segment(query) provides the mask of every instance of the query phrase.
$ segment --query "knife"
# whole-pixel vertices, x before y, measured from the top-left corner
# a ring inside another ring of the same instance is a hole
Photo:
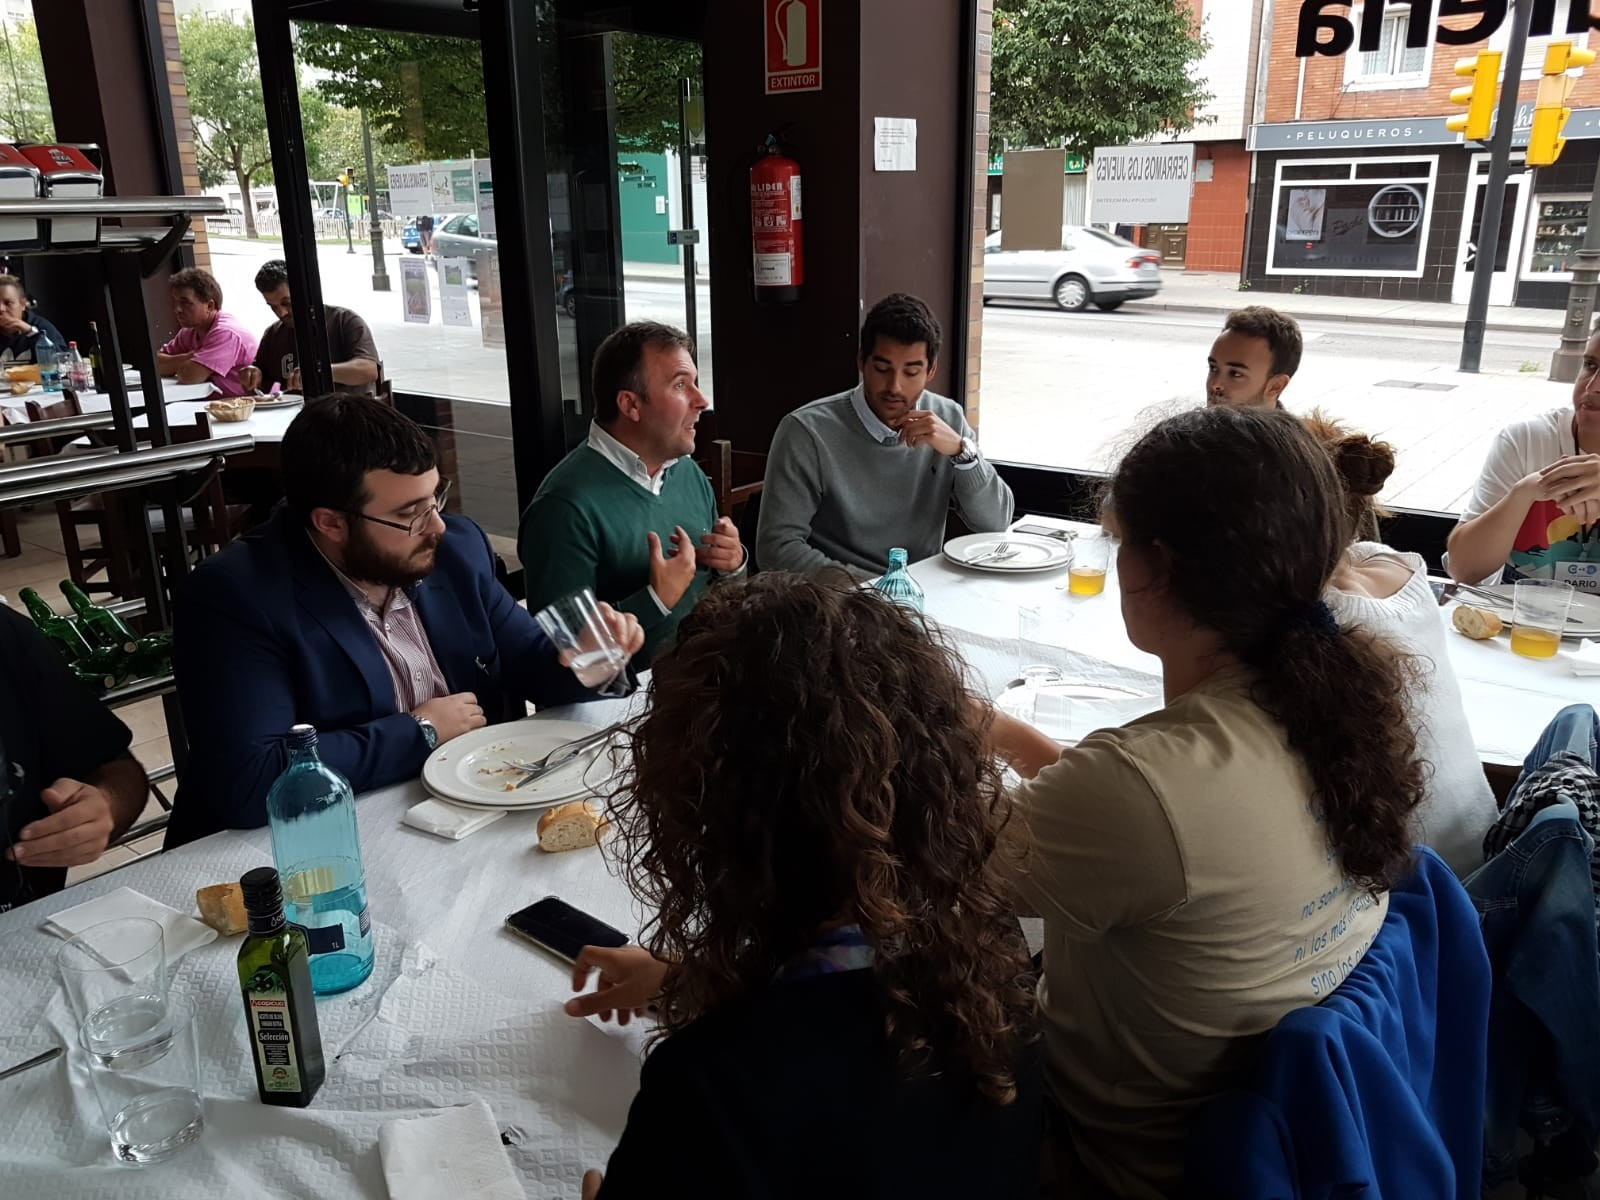
[[[51,1061],[65,1053],[59,1045],[33,1058],[6,1069],[0,1071],[0,1081]]]

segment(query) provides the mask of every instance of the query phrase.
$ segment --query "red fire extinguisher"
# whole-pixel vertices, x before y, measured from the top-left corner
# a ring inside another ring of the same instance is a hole
[[[803,278],[801,169],[797,162],[778,153],[776,137],[769,135],[760,158],[750,170],[750,202],[753,249],[753,273],[756,299],[761,302],[791,302],[799,299]]]

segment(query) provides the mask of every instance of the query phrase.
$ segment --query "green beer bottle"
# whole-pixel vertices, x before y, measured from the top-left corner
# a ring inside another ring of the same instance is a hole
[[[34,624],[57,648],[70,663],[87,658],[91,652],[91,647],[71,620],[56,613],[50,605],[32,588],[22,588],[19,594]]]
[[[67,599],[78,619],[78,626],[92,643],[104,647],[118,647],[130,654],[138,638],[116,613],[93,603],[85,592],[71,580],[63,580],[60,585],[63,596]]]
[[[240,881],[249,929],[237,955],[238,972],[246,1013],[246,1026],[262,1104],[302,1107],[308,1106],[324,1079],[325,1068],[309,964],[309,953],[304,930],[286,922],[280,879],[274,867],[260,867],[247,872]]]

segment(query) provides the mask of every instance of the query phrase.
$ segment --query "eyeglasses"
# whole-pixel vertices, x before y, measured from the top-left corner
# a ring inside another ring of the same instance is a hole
[[[379,518],[354,510],[350,511],[346,514],[366,521],[402,531],[413,537],[420,536],[427,528],[435,514],[442,514],[451,488],[451,483],[447,480],[435,494],[434,504],[420,513],[408,523]]]

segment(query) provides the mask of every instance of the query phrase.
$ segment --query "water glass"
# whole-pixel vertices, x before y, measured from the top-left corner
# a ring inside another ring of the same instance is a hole
[[[120,918],[94,925],[69,940],[58,953],[57,961],[68,1000],[85,1038],[107,1046],[116,1046],[143,1036],[165,1019],[168,996],[168,981],[162,926],[147,918]]]
[[[1078,538],[1074,541],[1073,556],[1069,572],[1068,594],[1075,596],[1095,596],[1103,592],[1109,566],[1111,541],[1102,533]]]
[[[1567,623],[1573,588],[1563,580],[1523,579],[1514,582],[1513,617],[1510,643],[1514,653],[1531,658],[1549,658],[1556,655]]]
[[[162,1162],[185,1150],[200,1138],[204,1125],[194,1007],[185,997],[169,996],[159,1023],[118,1045],[109,1045],[85,1025],[79,1038],[89,1063],[89,1073],[117,1162],[136,1165]]]
[[[617,643],[601,614],[592,590],[585,588],[551,604],[536,614],[536,621],[582,684],[603,697],[617,697],[626,694],[626,653]]]

